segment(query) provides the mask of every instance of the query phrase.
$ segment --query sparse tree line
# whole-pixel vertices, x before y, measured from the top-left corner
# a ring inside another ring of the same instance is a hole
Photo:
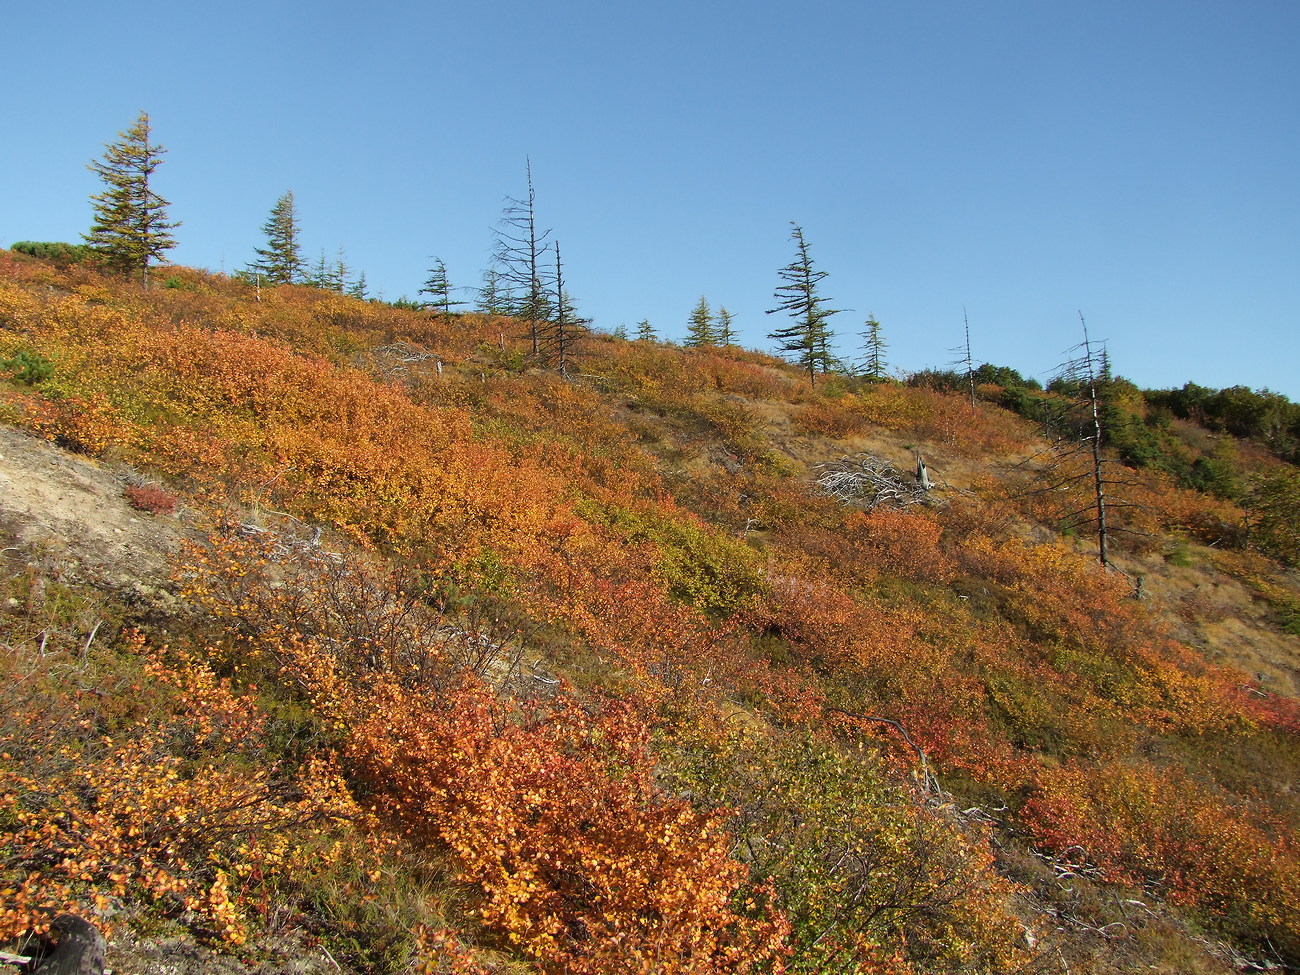
[[[480,313],[515,317],[525,324],[533,358],[556,364],[563,374],[571,369],[577,343],[591,324],[579,314],[566,287],[559,242],[538,225],[535,189],[529,164],[524,197],[508,197],[496,235],[491,266],[483,273],[473,309]],[[104,192],[93,196],[94,216],[82,253],[70,244],[60,257],[96,256],[109,269],[149,284],[149,269],[177,244],[172,231],[180,224],[167,219],[168,201],[157,194],[150,183],[167,149],[153,140],[149,115],[142,111],[133,125],[89,167],[104,180]],[[827,273],[815,268],[801,227],[793,225],[796,259],[779,271],[780,282],[774,292],[778,306],[767,313],[786,313],[793,321],[769,334],[779,354],[788,355],[807,373],[814,386],[819,373],[853,371],[832,354],[828,319],[841,311],[829,308],[818,287]],[[332,261],[323,250],[313,266],[304,258],[299,217],[292,189],[276,201],[261,229],[266,241],[252,261],[235,275],[260,285],[305,284],[364,299],[369,296],[364,271],[354,274],[341,247]],[[690,317],[684,345],[691,347],[730,347],[738,344],[733,314],[721,305],[715,315],[703,295]],[[396,305],[448,313],[470,303],[456,300],[445,263],[436,256],[418,295],[428,295],[428,301],[397,300]],[[867,321],[860,372],[874,381],[886,378],[885,343],[874,315]],[[648,320],[641,320],[635,339],[654,340],[658,337]],[[628,337],[622,325],[615,335]]]
[[[478,313],[514,317],[524,324],[533,358],[568,373],[591,322],[579,314],[567,288],[559,244],[538,222],[535,189],[529,165],[523,197],[508,197],[495,236],[491,262],[470,302],[457,300],[444,261],[434,256],[418,300],[396,299],[395,306],[452,314],[469,305]],[[1186,485],[1231,497],[1238,489],[1215,460],[1186,461],[1159,444],[1173,417],[1264,442],[1281,458],[1294,463],[1300,459],[1300,405],[1268,390],[1253,391],[1241,386],[1217,391],[1189,383],[1180,390],[1144,391],[1111,374],[1109,360],[1097,376],[1107,441],[1132,465],[1164,468]],[[151,181],[167,150],[154,140],[149,114],[144,112],[88,167],[103,180],[103,192],[92,195],[93,218],[82,244],[19,242],[14,248],[58,263],[96,259],[108,270],[149,284],[150,271],[177,242],[173,232],[180,224],[167,218],[169,202],[157,194]],[[833,354],[830,318],[841,313],[820,290],[827,273],[816,267],[802,227],[792,223],[795,258],[779,271],[771,314],[785,314],[791,321],[769,333],[776,352],[794,361],[815,385],[818,377],[838,372],[876,383],[891,378],[882,323],[871,313],[858,334],[857,357],[847,361]],[[304,284],[369,299],[365,271],[353,271],[341,246],[332,260],[323,249],[314,265],[305,260],[295,197],[290,189],[276,201],[262,227],[265,243],[236,275],[259,285]],[[1039,384],[1006,367],[974,364],[968,323],[955,370],[915,372],[908,382],[969,392],[973,402],[978,385],[1002,386],[1003,405],[1038,420],[1044,410]],[[715,313],[703,294],[688,317],[683,346],[727,348],[739,344],[734,315],[723,305]],[[659,342],[655,328],[644,318],[631,336],[622,324],[611,333],[617,338]],[[1065,378],[1057,377],[1047,392],[1078,394]]]

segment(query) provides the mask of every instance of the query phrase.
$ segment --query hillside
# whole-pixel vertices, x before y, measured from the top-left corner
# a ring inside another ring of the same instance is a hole
[[[1300,579],[1285,559],[1286,493],[1195,492],[1155,465],[1115,469],[1110,568],[1102,570],[1071,491],[1041,490],[1055,475],[1035,426],[1007,408],[1011,390],[984,385],[979,403],[942,389],[807,375],[762,354],[591,336],[568,379],[536,366],[519,323],[503,317],[431,314],[292,285],[259,290],[222,276],[173,267],[149,292],[87,270],[0,251],[0,649],[6,674],[0,742],[0,939],[18,939],[66,908],[105,924],[118,971],[173,965],[159,945],[233,969],[482,972],[1217,972],[1299,967]],[[1177,418],[1159,425],[1159,456],[1201,471],[1231,443],[1235,477],[1284,486],[1294,469],[1272,449]],[[831,468],[853,476],[868,455],[898,495],[838,501],[816,483]],[[936,487],[922,495],[912,474],[919,452]]]

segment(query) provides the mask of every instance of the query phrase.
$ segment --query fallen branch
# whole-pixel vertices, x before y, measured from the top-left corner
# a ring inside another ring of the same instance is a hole
[[[923,749],[913,741],[903,725],[895,720],[882,717],[862,714],[828,706],[825,710],[860,720],[883,724],[891,727],[898,731],[903,739],[916,753],[920,761],[923,789],[926,794],[942,795],[943,791],[935,775],[931,772],[928,757]]]

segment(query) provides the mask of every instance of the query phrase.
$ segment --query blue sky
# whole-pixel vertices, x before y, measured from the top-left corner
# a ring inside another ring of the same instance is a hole
[[[1146,387],[1241,384],[1300,395],[1300,4],[1291,0],[831,0],[631,4],[612,2],[263,2],[107,4],[70,0],[57,5],[11,4],[3,20],[8,94],[0,108],[7,146],[0,156],[0,246],[24,239],[75,240],[88,228],[96,179],[85,166],[145,109],[169,155],[154,184],[180,221],[175,261],[228,272],[250,261],[272,204],[294,190],[308,259],[340,249],[384,297],[415,296],[434,254],[445,260],[453,285],[478,285],[506,195],[523,195],[525,157],[531,157],[540,222],[562,243],[568,283],[580,310],[604,330],[648,318],[664,338],[679,338],[700,295],[734,312],[744,345],[769,349],[777,271],[794,257],[789,222],[801,223],[834,304],[842,354],[853,357],[868,313],[880,319],[896,370],[948,365],[968,313],[974,356],[1045,378],[1078,338],[1078,311],[1108,344],[1117,370]]]

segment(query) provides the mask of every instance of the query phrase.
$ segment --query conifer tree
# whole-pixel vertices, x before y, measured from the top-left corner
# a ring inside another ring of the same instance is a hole
[[[885,357],[885,352],[888,346],[882,335],[880,324],[871,313],[865,323],[867,329],[860,334],[864,342],[861,364],[867,378],[877,383],[887,378],[886,372],[888,364]]]
[[[484,271],[481,285],[477,290],[476,311],[491,315],[508,315],[512,313],[514,302],[509,287],[502,274],[497,268],[493,267]]]
[[[269,284],[296,283],[304,278],[304,265],[301,254],[298,220],[292,191],[288,191],[278,199],[262,229],[267,239],[267,247],[255,250],[259,258],[248,266],[249,271],[261,274]]]
[[[637,326],[636,340],[641,341],[653,341],[657,339],[657,335],[653,327],[648,319],[642,319]]]
[[[705,296],[701,296],[691,314],[688,324],[687,337],[682,344],[688,347],[696,347],[715,345],[714,324],[709,304]]]
[[[367,299],[367,285],[365,272],[363,271],[358,274],[357,279],[348,290],[347,294],[351,297],[363,300]]]
[[[94,215],[91,231],[82,237],[111,270],[126,275],[140,274],[143,285],[148,286],[148,266],[177,244],[170,231],[180,223],[168,221],[166,209],[169,203],[152,190],[150,183],[151,177],[161,163],[165,148],[150,141],[151,131],[149,115],[142,111],[133,125],[124,133],[119,133],[120,141],[107,145],[103,160],[90,163],[89,168],[103,179],[106,191],[92,196]]]
[[[332,284],[332,275],[322,247],[317,261],[310,273],[306,274],[303,283],[321,289],[330,289]]]
[[[794,320],[794,324],[770,333],[769,337],[778,343],[778,351],[794,353],[798,364],[808,371],[811,384],[815,386],[816,372],[829,372],[834,361],[829,349],[830,332],[826,319],[840,311],[824,307],[827,300],[818,294],[818,286],[827,275],[825,271],[815,270],[801,226],[793,223],[792,239],[796,242],[796,258],[779,271],[783,283],[775,289],[774,295],[779,306],[766,312],[772,314],[784,311]]]
[[[720,306],[716,319],[714,334],[715,341],[720,346],[729,347],[736,345],[736,337],[732,324],[734,316],[724,306]]]
[[[349,278],[352,270],[346,262],[344,248],[339,247],[335,264],[332,273],[330,283],[331,289],[341,294],[347,291]]]
[[[451,297],[452,289],[449,282],[445,265],[441,258],[435,257],[433,266],[429,270],[429,276],[423,286],[418,293],[430,295],[431,299],[426,306],[434,308],[447,315],[453,307],[464,305],[465,302],[453,301]]]

